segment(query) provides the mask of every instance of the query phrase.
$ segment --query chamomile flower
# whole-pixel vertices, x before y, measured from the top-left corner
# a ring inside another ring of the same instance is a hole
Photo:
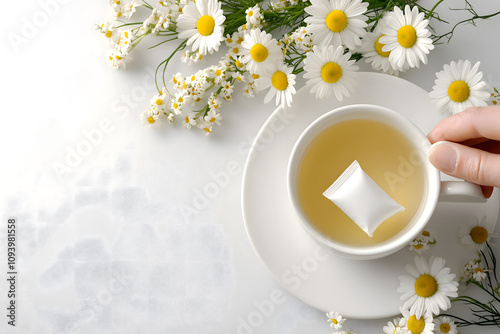
[[[333,92],[338,100],[341,102],[344,96],[349,97],[354,88],[354,72],[358,70],[357,66],[353,65],[354,60],[349,60],[352,55],[348,52],[344,54],[344,48],[341,46],[335,47],[331,45],[325,48],[314,47],[312,52],[307,53],[307,57],[304,61],[304,69],[305,71],[304,78],[309,79],[305,84],[310,87],[310,92],[315,94],[317,98],[324,98],[330,96]]]
[[[160,124],[159,119],[160,119],[158,110],[154,108],[150,108],[149,110],[143,111],[140,115],[141,121],[143,125],[149,128],[152,127],[156,127]]]
[[[419,13],[417,6],[410,10],[410,6],[406,5],[403,13],[398,7],[394,7],[394,11],[387,14],[384,18],[384,23],[381,25],[380,32],[386,36],[380,37],[379,42],[384,45],[381,51],[390,52],[389,59],[395,69],[403,70],[407,65],[412,68],[420,66],[420,62],[427,64],[427,55],[434,47],[430,38],[431,33],[427,28],[428,24],[428,20],[424,19],[424,13]]]
[[[447,111],[455,114],[469,107],[476,106],[486,106],[490,96],[488,90],[488,86],[482,79],[483,73],[478,71],[480,61],[471,67],[471,63],[468,59],[464,61],[460,60],[457,62],[452,61],[449,65],[445,64],[443,70],[435,74],[437,78],[432,90],[429,94],[434,105],[441,111]]]
[[[430,248],[427,242],[424,241],[419,239],[415,239],[410,243],[409,250],[411,251],[415,251],[417,255],[418,254],[420,255],[422,254],[426,251],[430,249]]]
[[[490,229],[486,225],[486,216],[483,216],[480,222],[477,218],[474,221],[463,227],[459,229],[459,236],[461,243],[472,248],[474,250],[478,252],[482,250],[491,239],[493,237],[497,237],[497,234],[492,234]]]
[[[223,32],[223,23],[225,19],[220,3],[216,0],[208,0],[189,3],[183,9],[182,14],[177,18],[177,23],[179,34],[179,38],[187,38],[187,45],[192,45],[192,51],[199,50],[201,54],[205,55],[217,51],[221,43],[224,39]]]
[[[314,43],[321,47],[325,47],[329,45],[344,45],[350,49],[361,43],[360,37],[363,37],[366,33],[365,29],[367,17],[363,15],[366,11],[368,6],[368,2],[363,2],[360,0],[311,0],[311,6],[306,7],[305,11],[312,16],[308,16],[304,21],[310,25],[309,31],[312,35]]]
[[[127,55],[127,53],[122,52],[118,50],[113,50],[109,56],[108,54],[108,64],[114,68],[116,69],[125,68],[126,66],[125,59]]]
[[[484,265],[481,261],[481,263],[477,264],[472,268],[473,270],[472,277],[475,281],[479,282],[483,280],[487,277],[486,270],[484,267]]]
[[[406,321],[407,334],[434,334],[433,330],[434,330],[435,326],[433,322],[433,318],[431,314],[427,313],[422,316],[418,316],[414,313],[407,310],[402,309],[401,312]]]
[[[344,318],[337,312],[329,311],[331,312],[326,313],[327,319],[328,317],[327,322],[331,323],[330,324],[330,327],[337,329],[343,328],[342,327],[342,325],[346,319]]]
[[[249,8],[245,11],[246,15],[246,18],[247,26],[250,25],[253,27],[258,27],[258,23],[259,25],[261,23],[262,15],[260,12],[260,8],[258,4],[254,6]]]
[[[162,111],[166,109],[169,98],[169,95],[165,87],[160,92],[160,93],[152,97],[151,102],[150,101],[151,106],[152,106],[160,111]]]
[[[105,36],[109,43],[113,46],[115,45],[118,38],[119,32],[115,31],[116,26],[114,22],[105,22],[100,25],[96,25],[96,30],[100,31]]]
[[[392,64],[389,60],[389,56],[392,51],[383,51],[384,44],[380,43],[380,38],[384,36],[380,31],[380,29],[375,29],[375,31],[368,33],[363,39],[360,51],[363,55],[365,62],[371,64],[372,68],[377,71],[381,71],[388,74],[398,76],[400,71],[392,66]]]
[[[240,52],[242,56],[242,60],[246,65],[247,69],[252,73],[261,73],[271,69],[276,62],[280,62],[283,57],[281,50],[276,39],[273,38],[271,34],[265,32],[258,29],[251,29],[248,33],[244,35],[244,39],[241,43],[241,48]]]
[[[194,112],[190,112],[185,115],[184,114],[183,124],[187,129],[191,129],[192,126],[197,126],[198,124],[198,122],[196,118],[196,113]]]
[[[427,250],[431,248],[429,245],[432,245],[436,243],[436,239],[433,233],[430,232],[426,230],[423,230],[421,234],[410,243],[410,247],[408,248],[412,251],[416,251],[415,252],[420,255]]]
[[[210,109],[207,113],[204,118],[205,121],[212,125],[215,124],[220,125],[220,121],[222,118],[220,114],[216,110],[212,109]]]
[[[434,321],[435,325],[435,333],[438,334],[457,334],[458,332],[457,327],[454,322],[448,317],[443,316],[443,317],[436,318]]]
[[[403,275],[399,277],[400,285],[398,292],[402,293],[401,300],[404,301],[403,309],[408,309],[419,318],[426,313],[439,314],[439,309],[446,310],[451,307],[450,297],[457,297],[458,282],[455,281],[455,274],[450,274],[450,268],[444,267],[445,259],[438,257],[431,257],[429,264],[423,257],[415,256],[415,266],[409,264],[404,268],[409,275]]]
[[[140,4],[138,0],[132,0],[124,5],[123,11],[123,15],[127,18],[130,19],[132,15],[136,12],[136,8],[141,5]]]
[[[247,98],[251,98],[255,96],[255,81],[251,81],[244,87],[243,92],[243,93]]]
[[[399,317],[395,319],[392,319],[394,320],[388,322],[386,326],[382,327],[385,334],[407,334],[408,330],[406,326],[406,319],[404,318]]]
[[[290,108],[293,96],[296,92],[294,85],[295,85],[295,75],[291,73],[293,69],[280,62],[271,69],[260,75],[259,79],[256,80],[256,86],[258,90],[263,90],[270,88],[264,99],[264,103],[268,103],[276,95],[276,105],[283,107],[286,105]]]

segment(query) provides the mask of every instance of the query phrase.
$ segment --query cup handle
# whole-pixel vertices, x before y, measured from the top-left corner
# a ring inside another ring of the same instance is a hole
[[[466,181],[441,181],[441,185],[439,199],[440,202],[468,203],[484,203],[488,200],[483,196],[482,190],[480,186]]]

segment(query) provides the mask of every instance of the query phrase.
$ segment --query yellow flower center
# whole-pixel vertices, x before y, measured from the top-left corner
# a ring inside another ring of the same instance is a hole
[[[253,11],[249,11],[248,14],[249,17],[253,16]]]
[[[448,333],[450,330],[450,325],[447,323],[442,323],[440,326],[440,331],[443,333]]]
[[[233,41],[232,38],[227,38],[227,41],[230,45]]]
[[[423,244],[417,244],[413,246],[415,247],[413,248],[418,249],[422,249],[423,248]]]
[[[436,279],[432,276],[428,274],[424,274],[419,277],[416,281],[414,287],[415,287],[415,291],[418,296],[426,298],[429,297],[433,296],[437,290],[438,286]]]
[[[216,118],[214,117],[210,119],[211,124],[212,123],[216,121]]]
[[[397,40],[399,44],[403,47],[407,48],[411,48],[416,42],[417,38],[417,34],[415,29],[413,26],[409,25],[405,25],[398,30],[397,35]]]
[[[252,59],[257,62],[262,62],[266,60],[268,56],[268,51],[266,47],[261,44],[258,43],[251,47],[250,54]]]
[[[473,241],[477,244],[482,244],[487,241],[488,237],[488,233],[487,229],[481,226],[477,226],[473,228],[472,228],[470,232],[470,235]]]
[[[189,123],[189,118],[187,115],[185,118],[185,123]]]
[[[430,236],[430,232],[429,232],[425,230],[422,232],[423,237],[424,236],[429,237]]]
[[[157,105],[159,105],[163,104],[163,100],[162,99],[158,99],[155,101]]]
[[[208,128],[204,128],[202,129],[208,133],[211,133],[212,131],[212,130]]]
[[[389,57],[390,53],[390,51],[386,52],[381,49],[385,46],[385,44],[381,44],[379,41],[381,37],[385,36],[386,35],[382,34],[377,39],[375,43],[375,49],[378,54],[383,57]]]
[[[337,325],[338,323],[338,321],[336,319],[332,318],[331,320],[333,324]]]
[[[215,26],[215,22],[213,18],[212,17],[208,15],[204,15],[198,19],[196,27],[201,36],[207,36],[211,35],[213,31]]]
[[[327,15],[326,20],[326,24],[329,29],[334,32],[340,32],[346,28],[347,24],[347,17],[343,11],[339,10],[333,10]]]
[[[271,82],[274,88],[281,91],[286,89],[288,85],[288,82],[287,77],[285,73],[281,71],[277,71],[272,75]]]
[[[476,268],[475,268],[474,272],[477,274],[479,272],[483,273],[481,272],[483,272],[482,268],[478,268],[480,267]]]
[[[461,80],[458,80],[451,83],[448,88],[448,95],[452,101],[457,102],[463,102],[467,100],[469,98],[470,92],[469,85],[468,87],[467,83]]]
[[[233,48],[233,53],[237,54],[238,52],[239,54],[239,49],[240,48],[237,47]]]
[[[259,78],[260,76],[257,74],[253,73],[252,76],[253,79],[255,80]]]
[[[235,65],[240,68],[243,66],[243,65],[238,59],[235,63]]]
[[[147,121],[150,125],[151,124],[155,123],[155,118],[154,120],[153,116],[149,116],[147,119]]]
[[[408,319],[407,326],[408,330],[413,334],[421,334],[425,327],[425,321],[423,318],[417,319],[415,315],[413,315]]]
[[[111,38],[112,34],[112,33],[113,32],[108,30],[105,34],[105,35],[107,38]]]
[[[342,76],[342,68],[337,64],[333,62],[329,62],[324,65],[321,70],[321,76],[324,81],[328,83],[334,83],[338,81]]]

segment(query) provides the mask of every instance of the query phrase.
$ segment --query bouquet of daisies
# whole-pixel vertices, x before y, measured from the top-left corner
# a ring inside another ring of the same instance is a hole
[[[157,48],[168,42],[176,43],[173,52],[157,66],[155,78],[158,92],[151,100],[150,108],[141,113],[142,122],[150,128],[165,122],[172,123],[178,118],[186,128],[199,128],[209,135],[221,120],[221,106],[232,101],[232,95],[237,89],[249,98],[261,91],[265,92],[264,103],[274,100],[277,106],[291,106],[296,89],[296,77],[302,75],[311,94],[320,99],[334,95],[338,100],[349,97],[353,89],[358,68],[354,62],[364,59],[375,70],[394,75],[427,63],[427,56],[434,47],[434,42],[443,37],[432,35],[428,19],[440,20],[434,9],[429,11],[416,4],[417,0],[285,0],[266,2],[262,0],[161,0],[154,6],[144,1],[133,0],[129,2],[110,0],[114,20],[95,26],[109,42],[112,49],[107,60],[115,69],[124,68],[133,49],[146,37],[158,38]],[[179,52],[183,62],[195,63],[216,52],[222,54],[219,62],[190,74],[167,72],[168,63]],[[148,10],[150,14],[145,21],[132,22],[132,18],[139,8]],[[474,102],[488,100],[481,94]],[[440,105],[446,107],[450,105],[440,101]]]

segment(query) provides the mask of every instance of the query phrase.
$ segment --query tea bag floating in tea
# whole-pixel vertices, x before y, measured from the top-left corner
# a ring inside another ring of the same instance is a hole
[[[361,228],[368,236],[373,237],[373,233],[380,224],[397,213],[406,210],[393,199],[368,175],[363,170],[356,159],[327,190],[322,193],[335,204]]]

